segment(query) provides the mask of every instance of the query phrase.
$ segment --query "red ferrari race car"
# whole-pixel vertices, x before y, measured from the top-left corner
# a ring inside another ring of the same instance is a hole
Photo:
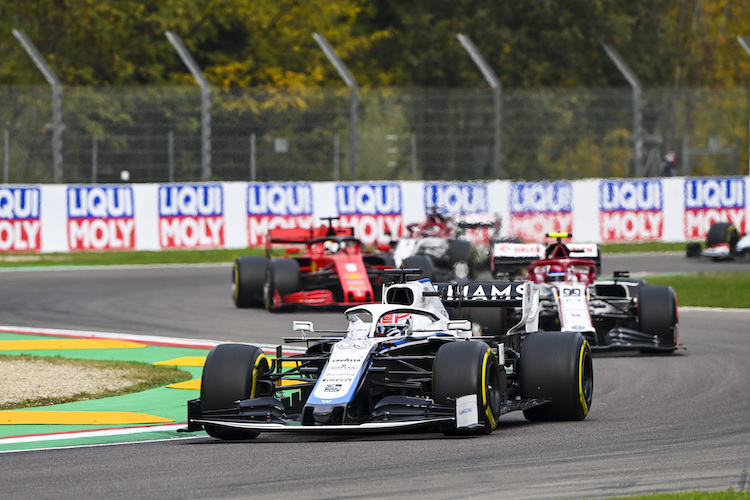
[[[437,282],[472,279],[480,272],[489,269],[489,240],[499,228],[499,219],[454,218],[440,214],[434,207],[422,223],[412,223],[407,226],[407,236],[392,243],[396,266],[421,269],[425,277]]]
[[[303,306],[349,306],[380,301],[383,281],[383,270],[395,267],[394,259],[388,254],[368,251],[359,239],[355,238],[352,227],[336,227],[332,224],[335,218],[327,218],[328,224],[311,229],[299,228],[269,230],[266,240],[266,256],[242,256],[235,259],[232,273],[233,299],[237,308],[264,307],[272,312]],[[277,249],[283,249],[285,255],[278,257],[274,256]]]

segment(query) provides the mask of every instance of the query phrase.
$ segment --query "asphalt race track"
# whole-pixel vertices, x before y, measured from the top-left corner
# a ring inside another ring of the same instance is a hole
[[[680,339],[687,349],[668,356],[599,356],[594,359],[595,385],[593,408],[584,422],[530,423],[519,413],[504,415],[492,436],[450,439],[433,433],[338,437],[263,434],[254,441],[232,443],[201,437],[119,445],[43,450],[0,454],[0,490],[5,498],[239,498],[269,496],[276,498],[588,498],[700,489],[750,491],[750,397],[746,388],[750,377],[750,311],[680,310]],[[290,333],[292,319],[310,319],[322,327],[342,327],[340,314],[325,312],[272,313],[234,308],[230,298],[230,266],[209,266],[0,272],[0,325],[107,331],[203,339],[274,343]],[[750,264],[694,261],[673,255],[654,256],[604,257],[604,274],[616,270],[675,272],[750,270]]]

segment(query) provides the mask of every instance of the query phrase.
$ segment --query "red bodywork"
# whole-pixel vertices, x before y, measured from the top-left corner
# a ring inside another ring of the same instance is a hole
[[[382,270],[394,267],[381,255],[382,263],[377,254],[366,252],[360,240],[356,239],[353,234],[353,228],[343,227],[321,226],[313,229],[294,228],[269,230],[267,240],[267,253],[270,259],[274,247],[280,245],[287,247],[285,257],[296,260],[299,265],[301,290],[281,295],[276,291],[272,298],[274,306],[293,305],[318,306],[350,306],[379,301],[379,290],[382,284]]]

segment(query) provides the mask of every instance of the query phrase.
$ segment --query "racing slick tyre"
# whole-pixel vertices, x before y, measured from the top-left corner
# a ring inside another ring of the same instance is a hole
[[[434,265],[432,261],[429,257],[423,255],[407,256],[402,262],[402,267],[405,269],[419,269],[422,271],[419,277],[421,279],[425,278],[434,279],[435,273]]]
[[[237,308],[263,307],[264,303],[263,290],[265,279],[265,271],[269,261],[268,257],[260,256],[243,256],[235,259],[232,271],[232,289],[234,303]]]
[[[726,243],[730,244],[730,253],[734,253],[735,251],[739,236],[735,225],[727,222],[719,222],[711,225],[707,234],[706,245],[709,248],[719,244]]]
[[[462,240],[448,240],[451,263],[455,279],[460,280],[474,278],[476,274],[475,263],[475,258],[471,242]]]
[[[202,373],[200,399],[201,408],[203,415],[212,410],[233,408],[236,401],[261,396],[257,393],[258,387],[258,381],[264,378],[270,371],[268,359],[259,347],[243,344],[220,344],[212,349],[207,356]],[[210,436],[224,440],[231,440],[252,439],[258,436],[259,432],[236,429],[231,429],[209,425],[205,425],[205,430]]]
[[[588,413],[591,405],[593,392],[593,366],[590,345],[579,332],[538,331],[528,334],[522,343],[519,370],[522,399],[548,399],[548,403],[523,410],[524,416],[531,421],[542,421],[583,420]]]
[[[676,294],[670,286],[664,285],[648,285],[640,288],[638,296],[638,322],[639,330],[644,333],[657,336],[659,347],[658,351],[662,352],[666,351],[670,352],[677,348],[677,329],[676,325],[678,321],[677,304]],[[649,352],[649,349],[644,349],[643,352]]]
[[[505,373],[499,366],[495,354],[485,342],[471,341],[447,342],[437,350],[433,367],[433,398],[437,404],[449,404],[449,400],[476,393],[479,413],[478,422],[481,427],[470,431],[457,429],[455,423],[441,425],[441,431],[447,435],[474,433],[489,434],[496,428],[504,398],[505,384]]]
[[[686,245],[686,256],[691,258],[696,257],[700,257],[702,251],[702,247],[700,243],[696,242],[691,242]]]
[[[298,261],[291,259],[278,259],[276,260],[270,260],[265,273],[265,281],[263,291],[266,310],[274,312],[282,310],[283,306],[280,301],[283,295],[300,290],[300,273]]]

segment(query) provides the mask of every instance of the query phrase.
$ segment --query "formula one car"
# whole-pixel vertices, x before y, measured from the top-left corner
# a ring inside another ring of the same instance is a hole
[[[651,286],[641,279],[630,279],[627,271],[616,271],[613,278],[597,279],[597,260],[574,257],[572,251],[560,240],[570,235],[566,233],[553,233],[557,241],[546,250],[546,258],[534,261],[527,268],[527,278],[541,287],[539,320],[542,329],[580,332],[591,345],[592,350],[638,350],[642,352],[672,352],[678,348],[678,318],[676,293],[670,286]],[[517,311],[508,318],[512,321],[522,313]]]
[[[397,266],[422,269],[423,275],[437,282],[447,282],[452,280],[475,279],[478,273],[488,267],[489,239],[492,231],[499,229],[499,219],[455,218],[442,215],[434,207],[422,223],[412,223],[407,226],[407,236],[394,242],[393,256]]]
[[[336,227],[332,224],[336,217],[326,218],[329,224],[310,229],[298,228],[269,230],[266,240],[266,256],[242,256],[235,259],[232,272],[233,300],[237,308],[264,307],[272,312],[303,306],[348,306],[379,301],[384,270],[395,267],[394,259],[388,254],[367,252],[362,243],[353,235],[353,227]],[[274,257],[275,250],[281,246],[285,252],[283,257]]]
[[[699,242],[688,243],[686,250],[687,257],[701,257],[719,261],[735,260],[735,258],[750,259],[750,235],[746,234],[741,236],[734,224],[727,222],[719,222],[711,225],[707,234],[704,249]]]
[[[495,429],[502,414],[520,409],[529,421],[584,420],[591,406],[593,390],[593,364],[588,342],[577,332],[546,332],[537,330],[538,285],[516,282],[477,282],[460,286],[452,284],[434,286],[429,280],[405,281],[405,277],[421,270],[394,270],[398,281],[385,286],[382,303],[352,307],[345,312],[349,328],[341,331],[315,331],[312,322],[294,321],[294,328],[302,337],[283,340],[286,344],[303,343],[307,348],[294,354],[291,346],[277,347],[274,359],[256,346],[244,344],[221,344],[210,350],[203,369],[200,398],[188,402],[188,426],[184,431],[206,430],[209,435],[221,439],[253,439],[261,432],[308,432],[339,433],[378,432],[421,427],[431,428],[447,434],[488,434]],[[489,307],[519,307],[524,311],[518,324],[507,331],[484,337],[471,337],[471,326],[468,320],[450,320],[443,303],[455,306],[474,302]]]

